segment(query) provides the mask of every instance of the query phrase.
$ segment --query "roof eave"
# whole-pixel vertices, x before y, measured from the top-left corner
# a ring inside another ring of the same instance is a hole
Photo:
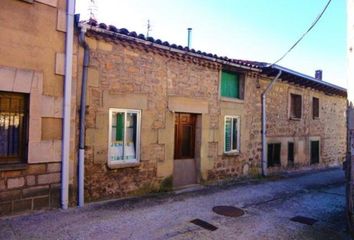
[[[188,55],[192,57],[195,57],[199,58],[218,63],[222,65],[227,65],[252,71],[261,72],[261,69],[257,68],[258,67],[247,66],[240,64],[235,63],[217,58],[203,55],[202,54],[194,53],[189,51],[177,49],[172,47],[169,47],[149,41],[126,35],[120,33],[114,32],[94,26],[90,25],[85,22],[80,22],[78,26],[80,27],[78,28],[85,28],[86,30],[90,30],[99,34],[101,34],[106,35],[135,42],[143,44],[172,52]]]
[[[284,73],[286,73],[293,76],[298,79],[298,83],[301,85],[308,87],[319,88],[321,89],[321,91],[332,93],[338,95],[345,96],[346,98],[347,94],[347,89],[341,87],[312,77],[281,66],[277,65],[266,65],[262,67],[262,72],[268,75],[274,75],[273,71],[271,70],[280,70]],[[309,81],[306,83],[302,81],[304,81]]]

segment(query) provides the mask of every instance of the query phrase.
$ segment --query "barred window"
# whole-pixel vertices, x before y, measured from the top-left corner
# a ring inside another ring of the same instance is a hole
[[[22,163],[26,161],[27,155],[27,136],[28,114],[28,94],[13,93],[5,92],[0,92],[0,164]]]

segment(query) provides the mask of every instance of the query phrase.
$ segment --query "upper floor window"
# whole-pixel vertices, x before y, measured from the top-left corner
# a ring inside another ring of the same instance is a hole
[[[242,74],[240,74],[233,72],[226,71],[222,71],[221,74],[221,97],[233,98],[238,99],[243,99],[243,93],[244,83]]]
[[[290,96],[290,118],[297,119],[301,119],[302,115],[302,96],[300,95],[291,93]]]
[[[111,108],[109,111],[109,147],[108,156],[110,164],[131,163],[135,163],[139,162],[140,144],[140,130],[141,114],[140,110],[120,109]]]
[[[4,92],[0,92],[0,164],[22,163],[26,162],[27,158],[27,137],[28,115],[28,95],[26,94]]]
[[[319,118],[319,98],[313,97],[312,102],[312,111],[313,119]]]
[[[224,152],[227,153],[239,152],[240,148],[239,146],[240,142],[239,138],[240,134],[240,122],[239,117],[235,116],[225,116],[224,129],[225,142],[224,143]]]

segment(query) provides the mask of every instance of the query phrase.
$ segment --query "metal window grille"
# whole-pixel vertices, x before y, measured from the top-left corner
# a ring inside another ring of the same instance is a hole
[[[23,162],[26,160],[27,144],[27,138],[28,100],[28,96],[24,94],[0,92],[0,164],[14,163]]]

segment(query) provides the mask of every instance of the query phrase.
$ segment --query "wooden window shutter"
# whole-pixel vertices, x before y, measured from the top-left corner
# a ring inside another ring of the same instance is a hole
[[[240,74],[239,77],[239,99],[244,99],[245,89],[245,76],[244,74]]]
[[[302,96],[300,95],[295,94],[291,94],[291,106],[290,104],[291,111],[290,111],[292,119],[293,118],[301,118],[302,112]]]
[[[240,79],[238,74],[224,71],[222,71],[221,82],[221,96],[225,97],[236,98],[240,98]]]
[[[313,97],[312,107],[313,113],[313,119],[318,118],[319,118],[319,99],[315,97]]]
[[[124,113],[118,113],[117,115],[116,132],[116,141],[123,141],[124,133]]]

